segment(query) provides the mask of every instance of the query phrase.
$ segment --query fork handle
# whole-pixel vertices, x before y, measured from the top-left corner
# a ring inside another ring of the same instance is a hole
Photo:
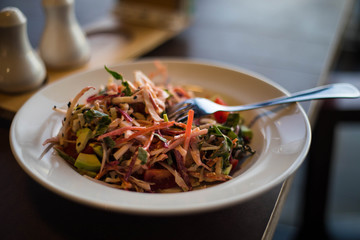
[[[285,96],[253,104],[238,106],[226,106],[223,111],[228,111],[232,112],[248,110],[269,106],[286,103],[306,101],[318,99],[341,98],[356,98],[360,97],[360,93],[358,89],[352,85],[347,83],[338,83],[334,84],[331,84],[317,87],[295,93],[288,96]]]

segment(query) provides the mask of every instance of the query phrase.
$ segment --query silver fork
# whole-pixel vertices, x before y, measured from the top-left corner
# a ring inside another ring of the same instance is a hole
[[[265,101],[252,104],[236,106],[225,106],[217,104],[210,100],[203,98],[196,98],[188,99],[182,102],[177,104],[170,109],[167,113],[169,119],[171,120],[182,121],[186,120],[189,109],[194,109],[194,117],[197,118],[205,115],[209,115],[219,111],[236,112],[248,110],[281,104],[288,103],[306,101],[318,99],[343,98],[356,98],[360,97],[360,93],[358,89],[354,86],[350,84],[346,83],[338,83],[334,84],[326,85],[306,90],[289,95]]]

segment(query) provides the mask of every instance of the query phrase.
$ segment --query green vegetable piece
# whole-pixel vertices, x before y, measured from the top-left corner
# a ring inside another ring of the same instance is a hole
[[[90,122],[97,118],[105,117],[109,117],[108,115],[99,111],[91,109],[90,109],[84,113],[84,117],[86,122],[88,123],[92,123]]]
[[[82,169],[81,169],[76,170],[82,175],[86,175],[91,177],[93,178],[98,174],[96,172],[84,170]]]
[[[77,135],[76,144],[76,149],[79,154],[86,146],[89,140],[92,136],[92,132],[91,129],[87,128],[81,128],[83,129],[79,129],[76,134]]]
[[[100,162],[95,154],[90,154],[80,153],[77,158],[74,164],[74,166],[78,168],[79,169],[88,171],[97,172],[99,171],[101,167],[101,163]]]
[[[109,137],[105,137],[103,140],[107,147],[111,149],[115,147],[116,143],[116,142]]]
[[[111,122],[111,120],[109,116],[107,115],[102,117],[101,117],[98,123],[98,124],[95,129],[95,136],[98,136],[103,134],[107,131],[108,127]]]
[[[122,81],[122,85],[126,88],[121,92],[125,94],[125,96],[131,96],[132,94],[129,83],[126,81]]]
[[[75,162],[75,159],[69,155],[67,154],[63,151],[55,147],[56,148],[54,148],[60,157],[61,157],[68,162],[72,164],[76,163]]]
[[[113,76],[116,80],[119,80],[123,81],[123,79],[122,75],[116,72],[109,69],[105,66],[104,65],[105,70]]]
[[[104,66],[107,72],[111,74],[116,80],[120,80],[122,81],[122,85],[126,88],[122,91],[125,95],[126,96],[131,96],[132,94],[130,87],[128,82],[124,80],[122,75],[116,72],[109,69],[105,66]]]
[[[108,127],[111,122],[111,118],[106,114],[96,110],[90,109],[83,114],[86,123],[90,123],[94,122],[96,123],[96,127],[94,131],[94,136],[98,136],[104,134],[108,128]]]
[[[226,122],[224,124],[225,126],[235,129],[238,124],[239,126],[241,118],[239,113],[230,113],[227,118]]]
[[[223,169],[228,167],[230,163],[229,164],[230,153],[231,155],[231,150],[233,146],[231,139],[228,136],[224,135],[216,125],[214,125],[209,129],[210,131],[209,132],[215,135],[220,136],[224,139],[223,140],[221,144],[219,149],[214,152],[210,157],[211,158],[222,157],[223,163]]]
[[[238,137],[235,132],[234,132],[230,130],[229,132],[228,130],[227,136],[232,140]]]
[[[169,122],[168,116],[165,112],[163,115],[163,118],[165,122]]]
[[[148,153],[144,148],[140,147],[139,146],[138,153],[138,157],[137,157],[141,162],[142,165],[146,163],[148,158]]]
[[[232,169],[232,165],[230,164],[224,169],[223,169],[222,173],[225,175],[229,175]]]
[[[253,131],[249,128],[243,125],[241,127],[241,132],[243,137],[248,137],[246,138],[252,139],[253,135]]]
[[[153,134],[158,137],[162,142],[166,143],[169,141],[167,139],[163,137],[156,133]]]
[[[97,156],[101,158],[102,158],[103,154],[103,149],[101,145],[95,144],[91,143],[93,144],[90,144],[90,145],[94,151]]]

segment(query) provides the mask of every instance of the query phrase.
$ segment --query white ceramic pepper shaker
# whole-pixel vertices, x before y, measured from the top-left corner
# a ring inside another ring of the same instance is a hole
[[[46,21],[45,28],[42,35],[39,48],[40,55],[48,68],[58,70],[62,70],[80,67],[88,62],[90,57],[90,47],[86,38],[76,19],[74,9],[74,0],[43,0],[42,3],[46,17]]]
[[[0,91],[11,93],[16,93],[23,92],[35,89],[41,85],[46,78],[46,70],[44,64],[32,47],[29,41],[27,33],[27,20],[23,13],[18,8],[12,7],[6,7],[0,11]]]

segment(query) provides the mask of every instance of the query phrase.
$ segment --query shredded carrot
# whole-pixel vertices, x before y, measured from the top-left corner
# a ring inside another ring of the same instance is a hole
[[[150,127],[142,127],[132,126],[128,126],[113,130],[113,131],[106,133],[102,135],[98,136],[97,140],[100,140],[106,137],[111,136],[120,135],[126,131],[129,130],[138,131],[142,133],[138,134],[139,135],[145,134],[145,133],[153,131],[164,128],[167,128],[171,126],[176,122],[172,121],[170,122],[163,122],[159,124],[154,125]],[[127,140],[129,140],[128,138]]]
[[[182,135],[177,135],[180,137],[175,140],[173,140],[169,145],[167,149],[166,147],[163,151],[163,153],[165,153],[173,149],[183,143],[185,138],[185,134],[180,134]],[[191,131],[190,139],[197,136],[207,134],[208,130],[209,129],[203,129],[198,131],[197,132],[195,128],[195,130]]]
[[[188,112],[188,116],[187,123],[186,127],[185,134],[184,149],[187,151],[188,149],[191,137],[192,125],[194,116],[194,112],[191,108]]]
[[[121,128],[117,129],[116,129],[112,131],[99,136],[98,137],[97,139],[98,141],[106,137],[118,135],[120,135],[126,131],[129,130],[138,130],[147,129],[144,127],[139,127],[128,126],[124,127]]]
[[[118,144],[131,140],[138,136],[148,134],[146,133],[161,129],[171,127],[173,124],[174,126],[174,121],[170,121],[172,122],[163,122],[159,124],[153,125],[153,126],[142,129],[135,133],[134,133],[127,138],[122,138],[115,141],[117,145]]]
[[[181,122],[175,122],[175,125],[184,129],[186,128],[186,124],[185,124]]]
[[[181,96],[183,96],[187,98],[191,98],[191,97],[183,88],[179,87],[175,87],[173,90]]]
[[[154,132],[152,132],[149,138],[144,145],[143,149],[144,148],[146,150],[148,150],[150,146],[154,136]]]

